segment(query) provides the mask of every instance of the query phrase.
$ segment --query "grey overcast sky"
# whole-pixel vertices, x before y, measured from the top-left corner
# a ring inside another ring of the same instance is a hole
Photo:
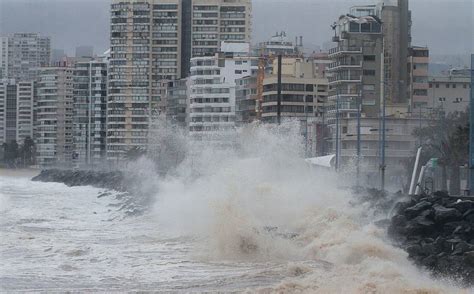
[[[52,47],[65,49],[67,53],[73,54],[75,47],[81,45],[93,45],[98,53],[105,50],[108,46],[109,22],[109,0],[0,0],[0,35],[19,31],[38,32],[52,37]],[[265,40],[277,31],[285,30],[292,39],[296,35],[303,35],[306,48],[313,48],[328,41],[332,35],[329,25],[337,19],[340,15],[348,12],[349,7],[353,5],[372,3],[376,0],[253,0],[253,43]],[[474,13],[474,0],[411,0],[410,5],[413,15],[413,45],[429,45],[432,54],[466,54],[474,51],[473,17]]]

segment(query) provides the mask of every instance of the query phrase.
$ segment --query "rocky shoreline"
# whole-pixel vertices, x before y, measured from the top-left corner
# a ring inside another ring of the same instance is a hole
[[[43,170],[36,176],[32,178],[32,181],[51,182],[59,182],[71,187],[78,186],[92,186],[98,188],[102,188],[114,190],[122,192],[129,192],[126,188],[124,174],[119,171],[100,171],[78,170],[48,169],[47,170]]]
[[[36,176],[32,178],[32,181],[62,183],[70,187],[81,186],[89,186],[106,189],[106,191],[100,193],[97,197],[109,197],[114,195],[115,199],[120,200],[122,204],[117,211],[122,211],[128,216],[133,216],[142,215],[152,203],[154,191],[153,187],[146,189],[142,187],[140,176],[132,173],[126,175],[121,171],[102,171],[80,170],[49,169],[43,170]],[[121,193],[110,193],[111,190]]]
[[[397,203],[395,207],[395,215],[391,218],[388,233],[397,245],[404,249],[415,264],[428,270],[438,277],[447,277],[467,286],[474,286],[474,199],[450,197],[447,193],[437,192],[432,195],[415,196],[408,201]]]
[[[390,213],[393,217],[376,224],[386,228],[389,236],[393,241],[395,245],[404,249],[415,264],[429,271],[439,277],[448,277],[467,286],[474,286],[474,198],[462,197],[463,198],[450,197],[447,193],[437,192],[432,195],[426,195],[409,197],[399,193],[390,195],[374,189],[361,189],[353,192],[357,197],[353,205],[369,204],[370,210],[386,215]],[[158,188],[150,187],[144,190],[138,176],[128,173],[126,178],[123,172],[68,170],[49,169],[45,170],[31,180],[46,182],[59,182],[71,186],[92,186],[121,192],[115,198],[122,200],[124,204],[118,209],[125,211],[127,215],[138,215],[143,213],[149,206]],[[106,191],[97,196],[104,197],[112,194]]]

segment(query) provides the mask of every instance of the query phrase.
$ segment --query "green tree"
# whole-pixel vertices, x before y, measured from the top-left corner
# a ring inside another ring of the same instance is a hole
[[[468,163],[469,139],[469,120],[468,111],[465,112],[455,112],[446,116],[441,117],[428,126],[416,129],[413,134],[418,137],[422,143],[423,153],[430,158],[439,158],[438,162],[443,170],[442,187],[446,188],[447,175],[449,171],[450,186],[448,191],[454,195],[461,194],[460,183],[460,167]]]
[[[16,141],[17,140],[13,140],[9,143],[4,143],[2,146],[4,150],[4,162],[7,166],[12,167],[16,166],[17,161],[19,156],[19,147]]]
[[[21,160],[23,165],[25,166],[29,166],[35,163],[35,144],[33,140],[32,140],[30,136],[26,137],[19,151]]]

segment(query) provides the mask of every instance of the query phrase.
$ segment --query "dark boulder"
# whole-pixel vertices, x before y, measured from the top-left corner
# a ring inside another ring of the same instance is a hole
[[[468,251],[470,252],[466,252],[463,254],[464,260],[465,258],[466,263],[472,267],[474,267],[474,251]]]
[[[414,245],[410,245],[405,249],[409,256],[413,258],[413,257],[417,257],[424,254],[421,246],[417,244],[412,244]]]
[[[435,223],[431,220],[424,216],[419,216],[409,221],[408,221],[406,226],[405,227],[405,232],[409,235],[420,235],[425,236],[430,234],[434,228]]]
[[[413,197],[408,201],[394,205],[391,221],[388,232],[398,246],[404,248],[413,262],[418,265],[428,269],[436,276],[447,276],[463,285],[470,286],[474,285],[474,200],[466,198],[461,199],[449,196],[446,192],[437,192],[430,196],[424,196]]]
[[[468,200],[460,201],[460,200],[447,206],[449,208],[454,208],[460,212],[463,213],[467,212],[469,210],[474,209],[474,201]]]
[[[462,215],[457,209],[453,208],[447,208],[443,206],[439,205],[435,205],[433,206],[434,210],[434,218],[436,222],[440,222],[440,223],[449,221],[454,220],[458,220],[462,218]]]
[[[427,209],[431,208],[432,204],[430,202],[426,201],[421,201],[423,202],[420,202],[415,205],[405,209],[403,214],[409,218],[413,218],[418,215],[419,215],[419,213]]]
[[[471,209],[467,211],[463,214],[463,217],[465,220],[466,221],[472,225],[473,223],[474,225],[474,209]]]

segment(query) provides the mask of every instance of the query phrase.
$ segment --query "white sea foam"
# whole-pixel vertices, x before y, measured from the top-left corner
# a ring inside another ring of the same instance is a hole
[[[352,293],[453,293],[461,290],[444,282],[438,282],[414,267],[408,260],[406,252],[392,246],[386,239],[385,232],[373,225],[364,206],[358,207],[348,204],[353,197],[348,190],[341,187],[351,186],[351,179],[339,177],[329,172],[312,170],[304,162],[302,156],[303,148],[297,125],[290,122],[281,127],[252,125],[240,131],[236,140],[238,147],[219,149],[207,148],[194,153],[199,155],[185,160],[175,175],[162,180],[155,210],[161,228],[178,235],[191,235],[201,241],[195,256],[213,261],[231,260],[244,261],[281,262],[288,264],[287,272],[281,283],[272,287],[260,288],[261,292]],[[305,265],[307,261],[322,262],[315,266]],[[194,179],[189,174],[200,175]]]
[[[196,151],[190,141],[180,166],[170,168],[168,177],[159,179],[151,164],[143,159],[128,167],[140,175],[142,190],[146,192],[156,188],[156,205],[151,213],[136,217],[124,217],[115,208],[121,204],[113,195],[97,198],[102,190],[89,187],[67,187],[63,184],[30,182],[26,179],[13,179],[0,177],[1,193],[8,197],[8,209],[0,214],[0,257],[0,289],[5,292],[26,291],[46,292],[165,291],[173,292],[238,291],[273,293],[457,293],[463,291],[444,281],[435,281],[410,263],[405,252],[390,245],[383,231],[372,224],[367,206],[354,207],[349,203],[353,195],[342,187],[351,186],[351,179],[321,171],[311,170],[302,159],[302,147],[298,126],[288,122],[281,127],[251,125],[239,131],[233,147],[221,149],[207,148]],[[168,149],[164,154],[174,154]]]

